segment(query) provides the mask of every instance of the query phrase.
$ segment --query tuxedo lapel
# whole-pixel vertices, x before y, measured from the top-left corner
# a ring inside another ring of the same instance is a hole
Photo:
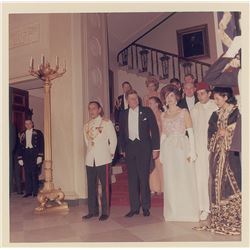
[[[141,107],[139,105],[139,115],[138,113],[139,117],[138,119],[139,125],[138,123],[139,134],[140,139],[141,137],[141,130],[142,126],[143,112]]]
[[[128,139],[129,137],[128,125],[129,121],[128,117],[129,113],[129,109],[128,109],[124,111],[125,113],[125,127],[126,125],[125,129],[126,135]]]
[[[121,106],[122,110],[125,110],[124,97],[125,96],[121,95]]]

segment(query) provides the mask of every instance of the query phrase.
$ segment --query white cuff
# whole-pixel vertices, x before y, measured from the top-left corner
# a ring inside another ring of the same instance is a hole
[[[20,166],[24,166],[24,164],[23,160],[19,160],[18,163]]]
[[[42,163],[42,157],[38,156],[40,157],[37,157],[37,162],[35,163],[39,164]]]

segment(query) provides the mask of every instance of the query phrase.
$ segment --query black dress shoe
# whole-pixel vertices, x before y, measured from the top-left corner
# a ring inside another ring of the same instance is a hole
[[[109,216],[107,215],[101,215],[99,218],[100,222],[101,221],[107,220]]]
[[[18,195],[23,195],[25,193],[21,192],[17,192]]]
[[[35,193],[34,192],[33,197],[36,197],[37,195],[37,193]]]
[[[131,211],[124,216],[127,217],[131,217],[135,215],[138,215],[139,214],[139,210],[134,210],[136,211]]]
[[[150,211],[148,209],[144,209],[143,212],[144,217],[145,216],[149,216],[150,215]]]
[[[33,195],[29,193],[30,194],[27,194],[23,195],[23,198],[26,198]]]
[[[98,212],[97,214],[88,214],[84,216],[82,216],[82,219],[89,219],[93,217],[98,217],[99,216]]]

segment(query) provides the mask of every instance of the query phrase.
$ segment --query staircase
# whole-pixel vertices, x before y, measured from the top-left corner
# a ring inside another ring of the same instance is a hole
[[[174,78],[178,78],[182,83],[184,80],[184,75],[192,73],[198,82],[202,80],[210,66],[210,64],[202,62],[197,60],[185,58],[178,55],[157,49],[135,43],[125,48],[118,53],[117,58],[117,62],[120,68],[121,69],[127,71],[127,72],[136,74],[140,76],[154,76],[159,79],[163,83],[168,83],[170,79]]]
[[[129,203],[128,184],[128,179],[127,168],[125,164],[120,165],[122,169],[121,173],[115,175],[116,182],[112,184],[111,206],[128,206],[129,208]],[[163,205],[163,195],[154,195],[152,196],[151,197],[151,206],[154,207],[162,207]]]

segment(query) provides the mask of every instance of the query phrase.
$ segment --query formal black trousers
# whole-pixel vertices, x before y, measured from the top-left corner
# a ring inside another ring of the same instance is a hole
[[[27,149],[24,150],[24,156],[23,156],[25,175],[25,193],[28,194],[36,194],[38,193],[39,183],[39,178],[38,180],[39,174],[39,169],[37,163],[36,165],[37,158],[37,154],[36,150],[27,148]]]
[[[150,162],[152,151],[149,143],[142,142],[137,139],[133,141],[129,140],[128,144],[127,144],[125,153],[126,155],[126,160],[128,172],[128,184],[130,203],[130,207],[132,211],[139,210],[141,204],[143,209],[149,209],[151,205],[151,198],[149,184]]]
[[[101,203],[102,214],[105,215],[109,215],[109,211],[110,191],[109,187],[110,179],[110,164],[105,164],[107,165],[95,166],[86,166],[87,172],[88,194],[88,206],[89,214],[95,214],[99,213],[98,200],[98,178],[100,181],[102,190]]]
[[[22,192],[21,179],[22,168],[18,163],[17,157],[15,155],[14,160],[14,176],[16,187],[16,191],[17,193],[21,193]]]

